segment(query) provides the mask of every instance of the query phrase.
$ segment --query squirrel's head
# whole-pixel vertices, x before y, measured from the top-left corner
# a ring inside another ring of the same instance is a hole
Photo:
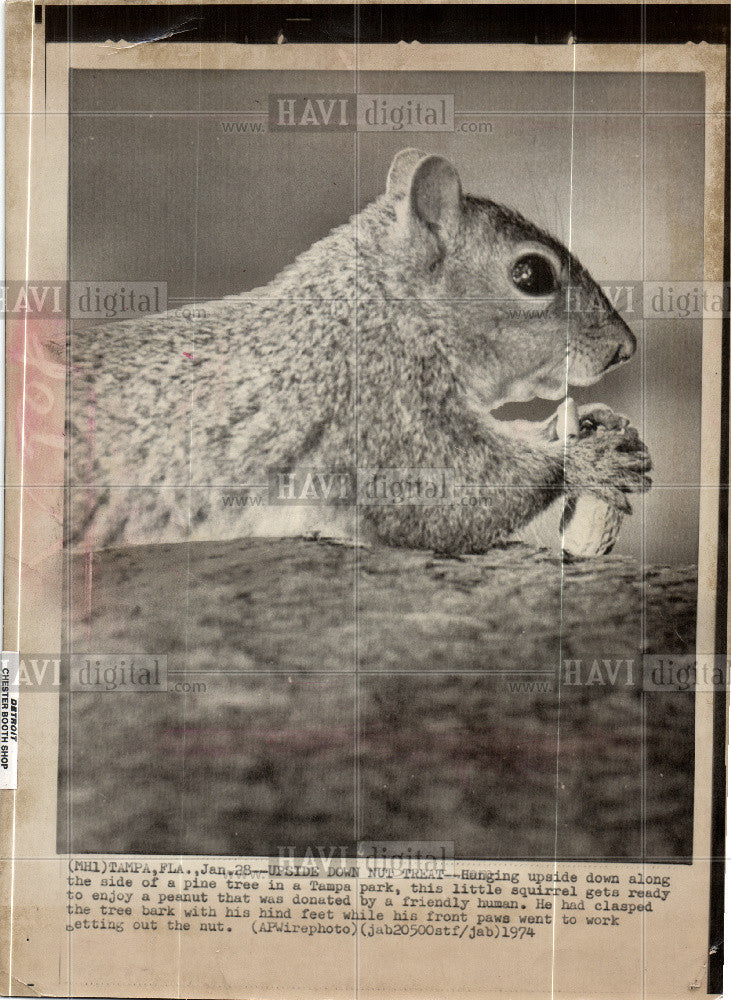
[[[470,390],[491,409],[510,401],[523,401],[538,396],[554,399],[564,396],[569,386],[588,386],[634,354],[637,340],[589,274],[560,242],[511,210],[488,200],[463,194],[459,174],[447,159],[409,148],[396,155],[389,172],[386,199],[395,214],[392,247],[408,273],[409,283],[435,314],[447,315],[452,333],[452,346]]]

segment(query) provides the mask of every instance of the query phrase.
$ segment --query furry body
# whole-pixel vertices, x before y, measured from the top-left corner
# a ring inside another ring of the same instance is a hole
[[[589,385],[634,350],[634,338],[581,265],[556,241],[513,212],[491,202],[463,195],[454,168],[442,159],[407,149],[395,158],[385,195],[309,249],[264,288],[204,304],[206,316],[192,329],[170,313],[102,325],[72,342],[72,393],[69,438],[72,495],[71,540],[91,548],[156,541],[232,538],[265,532],[283,534],[314,530],[323,510],[222,505],[222,489],[244,490],[267,483],[267,470],[389,468],[449,468],[458,482],[483,486],[481,505],[369,507],[360,509],[363,527],[384,543],[453,551],[483,551],[527,522],[562,493],[588,489],[626,510],[626,493],[645,488],[649,457],[637,439],[613,428],[565,448],[495,420],[489,412],[505,401],[541,395],[560,399],[569,384]],[[514,262],[538,251],[552,261],[560,288],[539,300],[519,293],[506,278]],[[584,291],[591,306],[576,314],[565,310],[568,282]]]

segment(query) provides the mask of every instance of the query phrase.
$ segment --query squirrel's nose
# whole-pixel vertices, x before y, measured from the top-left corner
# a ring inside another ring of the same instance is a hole
[[[626,325],[622,331],[622,338],[615,352],[605,366],[605,370],[609,369],[622,362],[630,359],[635,352],[637,345],[636,337]]]
[[[632,357],[636,350],[637,344],[636,338],[630,329],[626,328],[624,332],[624,337],[619,349],[620,360],[624,361]]]

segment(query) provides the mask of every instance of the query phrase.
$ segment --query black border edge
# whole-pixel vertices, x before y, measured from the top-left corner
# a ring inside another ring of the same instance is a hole
[[[291,43],[389,43],[418,41],[424,44],[479,43],[502,43],[561,44],[573,39],[580,43],[649,44],[696,42],[727,44],[729,33],[729,17],[727,4],[645,3],[451,4],[440,3],[390,4],[365,2],[353,4],[278,3],[268,4],[126,4],[75,6],[69,5],[46,5],[45,42],[146,42],[220,42],[271,44],[281,36]]]
[[[723,994],[726,799],[727,789],[726,759],[728,736],[726,722],[727,689],[729,680],[726,670],[726,685],[714,694],[713,710],[710,871],[709,912],[709,948],[707,993]],[[721,447],[719,477],[719,495],[716,591],[715,654],[728,656],[728,581],[729,521],[729,438],[730,431],[729,391],[731,340],[731,320],[727,311],[722,322],[721,390],[722,394],[721,417]],[[731,278],[731,214],[729,202],[731,187],[731,47],[726,39],[725,82],[724,253],[723,277],[724,287],[728,289]]]

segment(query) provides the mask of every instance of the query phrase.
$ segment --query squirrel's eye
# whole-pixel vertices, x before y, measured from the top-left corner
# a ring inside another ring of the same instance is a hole
[[[553,293],[558,287],[555,273],[552,265],[546,258],[538,254],[528,254],[517,259],[511,268],[511,277],[515,286],[524,293],[537,296],[544,296]]]

